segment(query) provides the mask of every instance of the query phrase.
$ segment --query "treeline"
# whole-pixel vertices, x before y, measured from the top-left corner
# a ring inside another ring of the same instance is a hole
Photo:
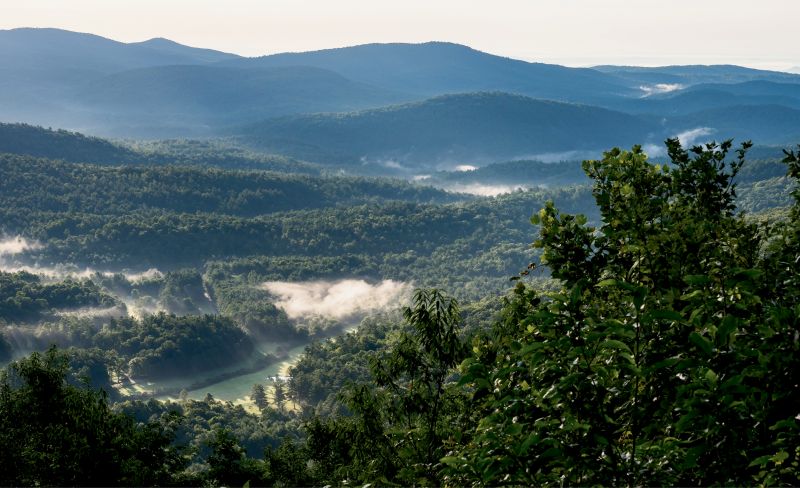
[[[294,445],[308,460],[293,477],[307,483],[379,483],[447,485],[713,485],[794,485],[800,482],[800,422],[796,417],[799,345],[800,280],[796,265],[800,250],[800,190],[796,190],[789,220],[759,227],[736,213],[734,178],[744,163],[745,144],[736,157],[727,158],[730,143],[685,151],[676,141],[667,141],[673,169],[651,164],[640,150],[607,152],[603,160],[584,162],[603,219],[597,227],[548,203],[533,220],[541,228],[535,246],[543,250],[542,261],[563,285],[557,293],[542,293],[520,281],[493,328],[465,341],[458,332],[461,321],[455,301],[435,291],[420,291],[404,314],[407,326],[368,361],[370,380],[348,388],[338,397],[349,413],[315,418],[306,424],[306,441]],[[331,355],[345,360],[351,353],[334,343],[309,351],[312,357],[334,365]],[[790,178],[800,179],[800,153],[787,154]],[[253,480],[269,469],[270,457],[250,474]],[[301,370],[299,386],[308,394],[308,371]]]
[[[171,450],[162,448],[146,466],[162,466],[170,475],[144,484],[184,483],[205,480],[214,484],[300,485],[333,484],[463,485],[795,485],[800,483],[800,425],[795,408],[798,404],[800,280],[796,265],[800,250],[800,190],[793,191],[794,204],[787,220],[755,224],[737,212],[735,177],[743,165],[746,145],[732,158],[729,143],[685,150],[673,139],[667,143],[672,166],[653,165],[637,146],[631,151],[610,150],[602,160],[584,162],[600,216],[596,225],[547,203],[531,220],[541,228],[534,246],[541,251],[541,261],[518,274],[518,282],[490,329],[466,324],[457,301],[436,290],[419,290],[403,314],[403,326],[392,321],[311,349],[296,369],[290,392],[302,401],[322,400],[324,407],[303,422],[302,435],[291,429],[279,447],[265,449],[263,456],[248,457],[233,434],[220,430],[210,439],[208,455],[194,472],[168,462]],[[19,374],[21,381],[3,381],[0,401],[26,406],[13,411],[18,420],[0,430],[11,442],[26,442],[42,451],[50,466],[59,466],[61,452],[21,437],[27,432],[50,428],[30,400],[41,383]],[[54,483],[51,471],[24,472],[26,449],[5,475],[8,484]],[[544,264],[560,285],[555,291],[539,291],[525,281]],[[94,461],[81,458],[78,464],[58,471],[62,483],[83,472]],[[12,371],[47,372],[36,356],[12,367]],[[790,178],[800,179],[800,153],[787,154]],[[165,418],[158,408],[135,406],[139,419]],[[322,378],[345,386],[337,399],[321,384]],[[493,314],[492,306],[466,310],[482,321]],[[63,438],[74,439],[73,423],[68,418],[60,422]],[[338,366],[342,376],[328,375],[331,365]],[[268,408],[261,420],[278,418]]]
[[[14,124],[0,123],[0,153],[10,153],[44,158],[61,159],[73,162],[98,163],[114,163],[118,164],[134,162],[138,156],[136,152],[101,138],[86,136],[80,133],[63,130],[46,129],[42,127],[18,123]]]
[[[0,189],[3,205],[9,208],[29,208],[44,212],[119,215],[139,210],[155,209],[173,212],[212,213],[251,216],[282,211],[362,204],[396,200],[419,202],[450,202],[458,199],[440,190],[413,185],[398,180],[356,177],[314,177],[306,175],[291,175],[260,171],[233,171],[210,168],[133,166],[110,167],[76,164],[11,155],[0,155],[0,169],[4,176]]]
[[[153,266],[171,269],[184,266],[200,266],[207,261],[252,256],[301,256],[310,263],[319,258],[354,255],[377,261],[382,269],[394,269],[399,274],[410,275],[413,269],[440,268],[440,274],[465,272],[464,261],[471,261],[470,273],[506,275],[528,240],[524,221],[548,199],[554,199],[566,207],[577,211],[592,212],[589,194],[585,188],[568,188],[558,190],[526,192],[462,204],[436,205],[396,202],[382,204],[277,213],[249,218],[219,214],[193,214],[168,212],[162,210],[138,211],[121,215],[80,213],[76,211],[52,212],[11,205],[0,209],[4,221],[9,229],[48,244],[43,249],[29,252],[29,256],[42,262],[65,262],[107,267],[146,269]]]
[[[84,307],[109,307],[121,305],[116,299],[103,291],[93,282],[87,279],[81,280],[68,280],[49,283],[43,282],[39,276],[26,272],[9,273],[0,271],[0,324],[7,323],[33,322],[52,316],[52,312],[78,309]]]
[[[159,313],[152,315],[147,315],[140,319],[128,318],[112,319],[90,338],[92,346],[115,351],[123,361],[125,372],[134,378],[159,379],[174,377],[188,377],[238,363],[249,358],[254,350],[253,342],[234,322],[227,318],[209,315],[180,317],[172,314]]]
[[[103,317],[99,320],[77,316],[60,318],[31,327],[0,328],[0,361],[6,362],[21,350],[44,350],[53,345],[71,349],[72,353],[83,358],[78,369],[88,365],[89,384],[106,389],[107,393],[115,395],[110,386],[110,377],[155,380],[174,378],[188,378],[234,366],[267,359],[256,353],[252,338],[230,318],[214,315],[196,315],[180,316],[161,312],[140,317]],[[93,355],[90,351],[102,351],[101,355]]]
[[[257,169],[288,173],[318,175],[322,173],[322,167],[283,156],[254,152],[220,140],[206,141],[178,139],[174,140],[113,142],[103,138],[93,137],[61,129],[51,129],[25,124],[14,124],[0,123],[0,153],[5,153],[78,163],[88,163],[104,165],[165,165],[204,166],[234,169]]]

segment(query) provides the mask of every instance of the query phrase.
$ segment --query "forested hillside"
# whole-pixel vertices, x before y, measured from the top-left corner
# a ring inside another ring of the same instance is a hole
[[[800,145],[800,75],[728,65],[569,67],[502,57],[449,42],[367,44],[305,52],[275,52],[299,32],[303,46],[318,46],[329,29],[354,30],[338,46],[364,39],[361,27],[392,36],[369,19],[385,5],[359,11],[359,29],[348,29],[347,8],[326,3],[323,16],[304,3],[297,19],[259,17],[272,3],[222,4],[206,25],[201,14],[211,5],[159,5],[157,16],[137,17],[151,7],[139,1],[124,19],[134,30],[114,30],[123,1],[91,6],[107,33],[158,28],[178,11],[184,40],[192,28],[274,54],[250,57],[180,44],[162,37],[130,43],[58,29],[0,29],[0,486],[800,486]],[[582,40],[568,62],[583,65],[616,34],[620,60],[664,38],[636,33],[653,27],[630,5],[590,38],[572,13],[569,26],[539,42],[521,43],[506,17],[496,39],[472,22],[496,23],[472,10],[447,9],[447,30],[465,21],[492,46],[513,41],[532,60],[544,45],[555,60],[558,35]],[[704,23],[689,37],[694,61],[729,40],[701,38],[723,26],[757,48],[755,23],[742,30],[720,11],[712,26],[703,14],[682,21]],[[546,32],[545,5],[538,5],[536,23],[522,23],[525,34]],[[71,22],[80,16],[79,2],[45,11]],[[4,17],[38,10],[32,0],[4,10]],[[585,17],[596,24],[607,6],[594,2]],[[391,25],[419,24],[421,16],[396,15]],[[649,64],[677,57],[660,53]],[[277,35],[267,48],[255,41]]]
[[[103,167],[8,155],[0,155],[0,168],[5,178],[0,183],[1,200],[7,209],[25,208],[42,212],[120,215],[139,210],[157,210],[192,213],[216,213],[243,216],[252,216],[280,211],[367,204],[388,201],[406,201],[426,203],[440,203],[456,201],[460,198],[429,187],[421,187],[397,180],[351,177],[320,177],[249,171],[233,171],[191,167],[163,166],[133,167]]]
[[[320,174],[322,170],[319,166],[278,155],[253,152],[221,140],[201,140],[115,141],[84,135],[80,133],[23,124],[12,124],[0,123],[0,153],[24,155],[72,162],[111,165],[160,165],[213,166],[232,169],[260,169],[287,173]]]
[[[110,484],[209,484],[308,485],[324,484],[531,485],[702,485],[797,484],[800,459],[797,418],[799,284],[796,262],[800,252],[800,193],[795,185],[787,219],[754,221],[737,209],[737,182],[773,174],[772,162],[760,162],[745,172],[747,143],[734,152],[730,142],[685,150],[676,139],[667,141],[668,165],[652,163],[638,146],[629,151],[615,149],[582,165],[593,186],[575,193],[593,198],[597,214],[589,219],[569,211],[570,199],[555,204],[536,199],[535,229],[522,224],[512,238],[535,247],[520,254],[520,262],[536,261],[513,275],[516,286],[505,296],[461,304],[440,290],[418,289],[407,307],[367,319],[358,331],[309,348],[287,378],[252,387],[257,414],[207,396],[199,401],[183,395],[174,403],[126,401],[110,409],[105,398],[75,383],[70,368],[82,368],[107,386],[119,375],[157,378],[183,362],[200,369],[250,349],[235,345],[250,338],[227,317],[154,315],[141,319],[112,320],[96,333],[83,336],[106,354],[50,351],[13,362],[0,379],[3,445],[28,445],[32,450],[3,450],[4,484],[69,483],[78,480]],[[310,269],[299,262],[278,256],[212,263],[205,274],[214,288],[267,280],[276,269]],[[509,231],[497,223],[515,205],[528,210],[534,191],[467,203],[442,205],[443,214],[460,213],[452,227],[462,227],[482,214],[491,216],[477,237]],[[334,273],[365,262],[354,258],[321,260],[320,266]],[[800,154],[791,151],[786,158],[789,179],[800,179]],[[190,273],[175,275],[170,294],[195,285]],[[418,237],[448,224],[434,218],[432,227],[412,228]],[[420,206],[419,218],[434,216],[436,207]],[[573,210],[591,208],[581,198],[573,201]],[[31,290],[40,285],[19,274]],[[383,221],[372,214],[361,222]],[[545,267],[554,281],[542,280]],[[35,469],[44,458],[49,469]]]
[[[263,149],[314,161],[344,162],[354,165],[365,161],[374,165],[392,164],[429,167],[434,163],[455,165],[461,163],[483,163],[501,158],[523,157],[539,153],[586,149],[597,150],[610,144],[629,144],[636,140],[646,140],[657,128],[656,124],[627,114],[589,106],[539,100],[505,93],[485,93],[443,96],[421,102],[353,113],[310,115],[271,119],[245,128],[241,132],[244,141]]]

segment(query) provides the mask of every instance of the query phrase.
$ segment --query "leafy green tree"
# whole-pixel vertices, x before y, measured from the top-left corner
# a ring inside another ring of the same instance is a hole
[[[262,410],[267,407],[268,403],[266,394],[264,386],[261,384],[254,384],[251,391],[251,399],[258,408]]]
[[[247,484],[259,486],[264,485],[265,478],[264,463],[246,457],[245,452],[231,433],[223,428],[218,427],[214,432],[213,437],[206,443],[212,450],[206,461],[208,468],[206,475],[206,483],[213,486],[243,486]]]
[[[542,260],[563,284],[562,292],[542,295],[519,283],[493,336],[474,342],[475,356],[462,363],[462,382],[471,392],[475,418],[463,444],[456,447],[442,460],[450,466],[446,480],[452,483],[558,485],[724,484],[797,483],[797,422],[787,405],[797,401],[797,323],[796,266],[786,273],[765,273],[766,266],[789,262],[784,244],[765,262],[759,229],[735,212],[735,179],[750,144],[744,143],[731,162],[728,158],[731,142],[684,150],[675,139],[666,142],[672,165],[652,165],[638,146],[631,151],[612,150],[601,160],[584,162],[584,170],[594,181],[593,193],[601,214],[601,226],[592,228],[584,217],[560,214],[551,203],[531,220],[542,227],[535,247],[542,248]],[[790,290],[776,294],[777,278]],[[791,241],[791,231],[779,232]]]
[[[285,382],[281,379],[277,378],[273,384],[273,401],[280,411],[283,411],[287,398],[285,386]]]
[[[136,424],[131,418],[110,411],[104,393],[68,384],[69,357],[52,347],[44,355],[36,353],[12,364],[0,374],[0,446],[0,485],[50,485],[59,486],[90,485],[167,485],[186,466],[180,450],[171,445],[173,433],[167,426],[152,423]]]
[[[343,397],[353,417],[341,417],[324,421],[317,419],[307,425],[308,435],[307,449],[324,481],[396,483],[408,485],[439,485],[440,459],[444,453],[444,442],[453,435],[454,425],[450,422],[460,405],[462,395],[451,381],[455,366],[466,356],[466,349],[460,335],[460,315],[456,300],[436,290],[416,290],[412,307],[405,309],[404,315],[409,331],[401,333],[387,353],[371,358],[371,370],[377,388],[364,384],[350,386]]]

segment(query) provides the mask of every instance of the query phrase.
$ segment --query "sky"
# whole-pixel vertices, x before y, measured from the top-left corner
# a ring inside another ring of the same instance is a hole
[[[92,33],[128,43],[161,36],[184,44],[253,56],[290,51],[303,51],[376,42],[421,42],[435,40],[463,43],[479,50],[520,59],[576,66],[604,64],[662,65],[667,64],[736,64],[759,68],[784,70],[800,66],[800,42],[797,37],[800,8],[799,0],[417,0],[0,0],[0,29],[23,27],[53,27]]]

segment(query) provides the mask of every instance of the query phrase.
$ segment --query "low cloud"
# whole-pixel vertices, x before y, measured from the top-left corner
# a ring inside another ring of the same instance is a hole
[[[156,298],[148,296],[140,297],[136,299],[129,297],[118,296],[117,298],[125,304],[127,315],[136,319],[141,319],[148,315],[152,315],[161,312],[166,312],[167,310],[160,304]]]
[[[31,250],[41,249],[43,247],[40,243],[26,239],[20,236],[7,236],[5,237],[0,237],[0,256],[10,256],[22,253]]]
[[[652,85],[643,85],[638,88],[644,92],[643,97],[647,97],[653,95],[672,92],[683,89],[685,85],[674,83],[676,84],[663,83]]]
[[[275,305],[285,311],[290,319],[300,319],[318,316],[339,320],[404,304],[412,287],[407,283],[391,280],[385,280],[373,285],[363,280],[347,279],[338,281],[284,282],[265,282],[260,286],[276,297]]]
[[[675,135],[679,140],[682,146],[686,147],[689,146],[694,145],[698,142],[700,138],[713,134],[716,131],[712,128],[708,127],[698,127],[693,129],[692,129],[679,133]],[[704,140],[699,142],[705,142]]]
[[[90,319],[101,318],[108,318],[125,316],[127,312],[126,308],[121,305],[119,306],[115,306],[103,308],[95,307],[86,307],[75,309],[69,309],[57,311],[56,315],[64,317],[73,317]]]
[[[162,277],[163,273],[157,269],[151,268],[142,272],[112,271],[101,271],[88,267],[80,268],[70,265],[65,265],[59,264],[52,266],[45,266],[10,263],[0,259],[0,271],[12,273],[19,272],[26,272],[40,276],[52,280],[59,280],[68,278],[79,279],[90,278],[97,274],[105,276],[112,276],[118,274],[122,274],[128,281],[133,282]]]
[[[650,157],[658,157],[666,155],[666,150],[662,145],[650,144],[646,144],[642,146],[643,151]]]
[[[474,195],[491,197],[503,194],[511,193],[515,191],[528,189],[530,187],[519,185],[495,185],[475,183],[469,184],[454,184],[441,186],[441,189],[449,192],[470,194]]]

